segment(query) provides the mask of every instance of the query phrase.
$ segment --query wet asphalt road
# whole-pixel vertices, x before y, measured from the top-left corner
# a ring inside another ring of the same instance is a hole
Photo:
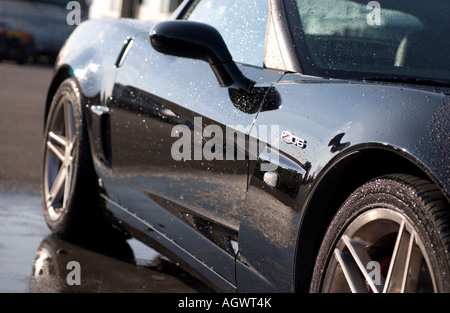
[[[91,244],[88,248],[53,237],[43,219],[40,191],[41,148],[43,128],[43,112],[46,93],[52,74],[52,68],[44,65],[32,65],[20,66],[10,62],[0,62],[0,293],[59,292],[121,292],[178,293],[209,292],[210,290],[165,258],[150,248],[133,239],[111,245],[103,243],[97,247]],[[75,267],[67,267],[70,261],[78,262],[79,285],[68,283]]]

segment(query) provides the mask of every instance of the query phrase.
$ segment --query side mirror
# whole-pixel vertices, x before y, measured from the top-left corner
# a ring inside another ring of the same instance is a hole
[[[215,74],[220,86],[225,87],[232,86],[239,89],[249,89],[254,83],[245,77],[238,68],[234,61],[220,33],[213,27],[207,24],[192,21],[178,20],[172,20],[157,23],[152,29],[150,33],[150,41],[154,49],[162,53],[175,56],[202,60],[208,62]]]

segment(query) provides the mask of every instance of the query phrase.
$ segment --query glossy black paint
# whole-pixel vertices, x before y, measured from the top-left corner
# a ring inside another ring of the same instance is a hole
[[[240,222],[240,210],[244,205],[247,185],[248,159],[239,160],[208,161],[201,158],[196,160],[199,151],[195,150],[195,139],[203,140],[201,147],[205,145],[207,138],[201,138],[194,134],[203,132],[207,126],[216,123],[224,134],[230,131],[236,131],[240,134],[239,127],[247,128],[251,126],[257,112],[250,114],[236,109],[229,95],[229,89],[220,87],[207,63],[188,59],[176,58],[150,50],[149,40],[145,34],[140,34],[135,37],[134,47],[129,53],[124,65],[118,72],[112,96],[115,100],[111,107],[111,140],[117,144],[112,146],[112,169],[114,177],[120,186],[118,190],[121,206],[132,207],[139,216],[155,226],[157,230],[164,233],[215,270],[218,274],[234,284],[234,256],[229,244],[217,244],[208,239],[207,234],[214,231],[218,242],[236,241]],[[192,131],[192,143],[193,152],[190,160],[178,161],[171,158],[171,147],[178,137],[171,132],[175,124],[185,125],[187,130]],[[267,73],[255,68],[242,68],[243,74],[257,82],[257,87],[268,87],[272,81],[280,79],[282,72]],[[147,57],[146,71],[136,76],[133,71]],[[245,147],[235,146],[233,154],[245,153]],[[227,153],[228,146],[223,145],[223,156]],[[164,72],[158,71],[158,67],[164,67]],[[155,79],[161,84],[155,87]]]
[[[317,251],[324,232],[333,215],[348,195],[365,181],[383,174],[401,172],[413,174],[432,180],[449,200],[450,194],[448,129],[450,112],[449,88],[427,87],[402,84],[336,80],[241,65],[227,59],[248,80],[254,82],[253,88],[245,90],[219,80],[211,67],[212,62],[172,56],[153,50],[149,35],[163,32],[149,23],[126,20],[88,21],[80,25],[61,51],[56,67],[55,78],[49,90],[49,101],[58,84],[68,76],[76,77],[85,100],[93,159],[107,206],[137,238],[158,248],[219,291],[244,291],[278,292],[306,291]],[[233,160],[205,160],[195,148],[197,142],[203,148],[213,136],[199,136],[207,127],[216,124],[223,134],[230,133],[245,139],[242,144],[216,143],[225,155],[234,155]],[[249,144],[255,140],[268,142],[267,131],[272,128],[281,132],[288,131],[306,141],[305,147],[289,144],[278,138],[278,145],[273,141],[254,158]],[[190,160],[174,160],[171,147],[182,135],[173,131],[176,125],[182,125],[193,148]],[[279,177],[277,187],[271,187],[264,183],[262,165],[272,164]],[[271,9],[283,12],[283,2],[274,2]],[[174,17],[181,16],[191,1],[186,1]],[[281,30],[284,26],[283,14],[275,14]],[[299,69],[298,61],[292,61],[295,67]],[[287,56],[294,59],[292,50]]]
[[[265,187],[256,166],[251,178],[247,201],[248,216],[259,217],[256,221],[248,217],[240,226],[240,256],[278,285],[288,281],[294,274],[285,270],[297,261],[300,271],[312,267],[308,260],[314,259],[314,245],[311,241],[323,230],[321,220],[328,220],[333,208],[345,201],[340,196],[348,194],[349,190],[363,183],[367,178],[400,171],[406,171],[430,177],[444,177],[440,182],[448,183],[448,174],[441,166],[448,163],[448,152],[443,142],[447,141],[442,133],[438,136],[431,130],[433,121],[441,116],[448,116],[448,95],[427,89],[420,90],[412,86],[391,86],[384,84],[370,84],[305,78],[298,74],[284,76],[274,87],[280,95],[282,106],[279,110],[259,113],[256,124],[275,123],[308,141],[305,150],[282,142],[280,146],[281,154],[297,163],[305,172],[298,179],[299,184],[286,189]],[[281,178],[281,186],[291,184],[288,174],[293,171],[280,164],[277,170]],[[267,208],[266,213],[257,215],[256,208]],[[304,277],[304,288],[308,286],[308,277]],[[325,193],[329,199],[323,199],[322,187]],[[433,143],[438,144],[439,148],[432,148]],[[304,225],[299,234],[298,225]],[[297,276],[299,284],[303,278]],[[238,268],[237,277],[241,277]]]

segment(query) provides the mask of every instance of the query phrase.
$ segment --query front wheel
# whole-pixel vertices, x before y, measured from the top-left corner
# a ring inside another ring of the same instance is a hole
[[[45,220],[53,233],[62,237],[79,239],[101,233],[105,224],[102,216],[102,208],[97,183],[97,179],[92,162],[87,133],[87,129],[82,107],[83,100],[77,83],[72,77],[61,83],[54,96],[50,107],[45,128],[42,185],[42,191]]]
[[[404,175],[390,175],[370,181],[355,191],[342,206],[335,216],[328,229],[320,249],[313,274],[310,292],[372,292],[376,293],[387,292],[450,292],[450,219],[448,203],[433,183],[412,176]]]

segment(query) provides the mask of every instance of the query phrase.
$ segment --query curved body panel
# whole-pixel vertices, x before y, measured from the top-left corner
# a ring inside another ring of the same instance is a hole
[[[94,20],[83,23],[75,30],[60,52],[47,103],[47,111],[56,88],[67,77],[76,77],[84,102],[92,158],[99,181],[99,189],[107,207],[132,235],[162,251],[217,290],[229,292],[287,292],[308,290],[316,257],[325,232],[338,209],[357,188],[379,176],[397,173],[412,175],[433,182],[448,203],[450,199],[450,146],[449,142],[450,88],[444,84],[428,86],[398,82],[323,78],[300,74],[300,61],[295,59],[294,44],[287,33],[287,14],[278,14],[290,1],[269,3],[268,32],[262,45],[280,68],[269,68],[226,60],[238,77],[244,77],[246,84],[224,84],[219,74],[229,74],[225,65],[213,63],[214,58],[201,59],[194,49],[188,53],[191,58],[161,53],[151,47],[152,23],[129,20]],[[185,1],[173,18],[189,18],[193,1]],[[187,47],[207,46],[189,40],[202,41],[201,36],[190,36]],[[175,23],[170,25],[172,33],[178,31]]]
[[[363,154],[374,163],[360,165],[363,169],[359,174],[362,180],[366,174],[370,177],[401,171],[390,155],[396,155],[438,185],[448,196],[449,184],[448,169],[450,164],[448,146],[448,122],[450,116],[449,107],[448,89],[441,89],[377,83],[361,84],[349,81],[334,81],[308,78],[297,75],[287,75],[274,86],[282,99],[280,109],[259,113],[256,125],[279,125],[280,134],[285,130],[307,142],[304,147],[279,139],[280,155],[274,159],[281,180],[276,188],[268,187],[262,179],[263,175],[256,164],[252,175],[246,205],[244,222],[240,224],[241,256],[246,264],[250,264],[263,273],[263,277],[270,277],[272,286],[282,286],[282,282],[288,282],[281,291],[287,292],[292,287],[289,283],[289,277],[294,277],[295,263],[304,257],[301,251],[297,251],[298,240],[313,240],[314,236],[298,238],[299,229],[306,229],[302,223],[315,223],[306,219],[313,197],[331,197],[345,179],[345,175],[351,176],[356,175],[350,167],[343,175],[332,170]],[[296,163],[303,171],[285,167],[280,161],[282,156]],[[332,177],[333,183],[327,183],[328,176]],[[292,177],[296,178],[297,183],[292,185]],[[330,208],[313,208],[325,211]],[[320,191],[322,183],[327,187]],[[248,288],[252,288],[252,282],[248,282]],[[242,266],[243,273],[249,269]],[[315,225],[320,229],[321,221]],[[377,172],[381,166],[385,170]],[[374,158],[369,158],[372,153]]]

